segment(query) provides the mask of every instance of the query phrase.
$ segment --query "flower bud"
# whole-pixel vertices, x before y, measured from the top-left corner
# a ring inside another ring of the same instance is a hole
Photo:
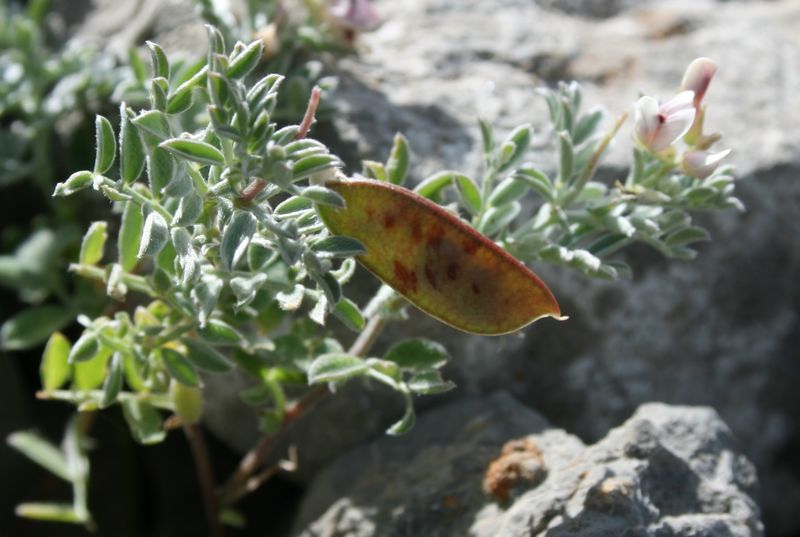
[[[655,98],[647,96],[641,97],[635,105],[635,122],[634,127],[636,140],[642,145],[654,153],[658,153],[668,148],[678,139],[687,133],[693,122],[695,115],[695,109],[693,104],[694,96],[693,91],[683,91],[668,101],[660,105]]]
[[[706,151],[689,151],[685,153],[682,158],[681,167],[682,171],[688,175],[700,179],[705,179],[713,173],[723,158],[724,158],[730,153],[730,149],[715,153],[711,153]]]
[[[340,28],[357,32],[370,31],[376,29],[380,24],[380,19],[378,14],[370,2],[370,0],[335,0],[329,8],[329,14],[331,18],[336,24]]]
[[[685,73],[681,84],[680,91],[694,91],[694,106],[698,110],[710,83],[717,69],[717,65],[712,59],[702,57],[694,60],[688,67]]]

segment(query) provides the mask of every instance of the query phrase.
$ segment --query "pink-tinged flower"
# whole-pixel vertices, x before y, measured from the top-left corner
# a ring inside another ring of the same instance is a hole
[[[637,102],[635,108],[635,136],[638,142],[651,151],[657,153],[666,149],[685,134],[691,126],[695,117],[694,96],[693,91],[682,91],[668,101],[660,105],[655,98],[647,96],[641,97]]]
[[[681,84],[680,91],[694,91],[694,105],[699,113],[700,104],[717,69],[717,65],[712,59],[702,57],[694,60],[688,67],[685,73]]]
[[[690,176],[700,179],[704,179],[712,174],[718,166],[723,158],[724,158],[730,153],[730,149],[715,153],[711,153],[706,151],[689,151],[685,153],[682,158],[681,165],[683,172]]]
[[[353,32],[361,32],[374,30],[380,25],[381,21],[379,15],[369,0],[333,0],[329,8],[329,14],[333,22],[341,29]]]

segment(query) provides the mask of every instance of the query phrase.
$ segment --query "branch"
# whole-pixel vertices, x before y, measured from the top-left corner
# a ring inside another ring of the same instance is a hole
[[[206,514],[210,533],[213,537],[224,537],[225,533],[219,518],[219,502],[214,490],[214,480],[208,452],[201,427],[197,424],[183,425],[183,430],[191,449],[204,501]]]

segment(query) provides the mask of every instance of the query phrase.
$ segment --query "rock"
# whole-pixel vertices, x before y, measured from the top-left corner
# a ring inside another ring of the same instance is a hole
[[[417,535],[434,536],[456,535],[487,536],[572,536],[630,535],[643,536],[729,536],[746,537],[763,535],[758,509],[752,497],[756,483],[754,467],[735,449],[730,431],[713,409],[649,404],[641,406],[631,418],[594,445],[586,446],[575,436],[548,426],[543,418],[500,391],[490,396],[462,400],[427,413],[409,435],[401,438],[383,438],[347,453],[316,478],[301,507],[297,528],[300,537],[329,537]],[[486,485],[502,466],[532,469],[530,476],[506,481],[502,496]]]
[[[665,98],[673,94],[690,59],[701,55],[713,57],[721,66],[708,94],[708,124],[724,133],[723,146],[735,149],[732,158],[742,179],[737,188],[748,210],[699,218],[711,230],[712,240],[693,262],[670,261],[641,246],[625,255],[634,268],[633,281],[599,282],[546,266],[534,267],[555,292],[570,320],[564,323],[543,321],[514,336],[492,339],[466,336],[416,314],[408,324],[392,325],[378,344],[378,351],[397,338],[419,333],[444,342],[455,358],[446,375],[458,382],[460,393],[480,394],[503,388],[587,441],[597,440],[644,401],[712,405],[725,419],[760,472],[766,524],[775,535],[793,535],[800,529],[794,510],[800,499],[800,432],[797,349],[800,333],[800,267],[797,200],[800,195],[800,87],[800,6],[795,2],[663,2],[639,4],[600,21],[571,16],[529,1],[421,0],[377,3],[387,22],[376,33],[365,36],[366,52],[361,59],[344,61],[339,101],[344,112],[335,121],[346,142],[368,158],[386,159],[395,129],[406,133],[414,153],[413,178],[417,181],[444,167],[479,175],[477,116],[488,117],[502,132],[528,120],[537,128],[533,158],[550,167],[553,155],[543,102],[534,88],[561,79],[577,78],[584,86],[587,106],[605,104],[613,115],[630,109],[640,90]],[[602,173],[612,178],[629,163],[628,134],[622,134]],[[348,411],[338,421],[351,438],[370,436]],[[317,461],[335,455],[318,445]]]

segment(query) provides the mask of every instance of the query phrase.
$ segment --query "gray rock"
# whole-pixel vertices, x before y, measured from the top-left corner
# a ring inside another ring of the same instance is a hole
[[[659,536],[729,536],[746,537],[763,535],[758,509],[752,497],[756,482],[754,467],[735,449],[730,431],[713,409],[649,404],[641,406],[631,418],[594,445],[586,446],[576,437],[547,425],[543,418],[500,391],[490,396],[463,400],[427,413],[406,438],[383,438],[347,453],[317,477],[302,505],[297,527],[300,537],[400,536],[405,535],[446,536],[591,536],[614,535]]]

